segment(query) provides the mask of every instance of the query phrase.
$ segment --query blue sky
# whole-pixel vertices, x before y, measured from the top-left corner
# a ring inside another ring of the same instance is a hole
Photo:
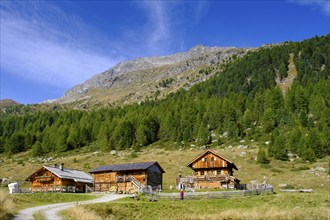
[[[318,35],[324,35],[329,34],[330,6],[329,0],[309,0],[237,1],[233,0],[223,1],[151,1],[94,1],[90,0],[80,1],[13,1],[1,0],[0,5],[1,28],[0,37],[0,80],[0,99],[10,98],[24,104],[30,104],[61,97],[66,90],[96,74],[104,71],[121,61],[147,56],[159,56],[185,51],[198,44],[213,46],[257,47],[266,44],[287,41],[300,41]]]

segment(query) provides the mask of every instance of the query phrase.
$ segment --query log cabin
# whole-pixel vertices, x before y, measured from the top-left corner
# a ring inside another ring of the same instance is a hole
[[[93,186],[93,178],[88,174],[82,171],[71,169],[65,168],[63,163],[58,167],[56,163],[52,166],[44,166],[26,178],[26,181],[30,181],[32,185],[30,190],[33,192],[86,192],[88,188]]]
[[[200,188],[231,189],[238,188],[240,180],[233,176],[233,169],[238,170],[235,164],[229,160],[218,154],[212,150],[206,149],[203,153],[199,155],[190,162],[187,166],[191,168],[194,172],[194,176],[190,177],[181,177],[177,178],[177,182],[180,186],[185,185],[196,188]]]
[[[143,162],[139,163],[115,164],[97,167],[89,172],[93,175],[94,181],[94,192],[106,192],[113,191],[119,193],[132,193],[137,191],[141,191],[144,187],[149,186],[154,190],[158,189],[158,190],[162,189],[163,173],[166,173],[161,166],[156,162]]]

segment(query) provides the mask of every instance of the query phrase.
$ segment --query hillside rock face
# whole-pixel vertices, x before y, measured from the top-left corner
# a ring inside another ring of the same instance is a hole
[[[0,99],[0,108],[8,107],[10,106],[21,105],[21,104],[11,99]]]
[[[81,84],[75,86],[66,92],[64,96],[54,101],[60,104],[67,103],[73,103],[78,107],[87,107],[93,105],[116,104],[121,104],[139,102],[152,97],[161,97],[182,87],[187,88],[210,77],[216,71],[202,71],[210,67],[235,55],[239,55],[245,53],[247,49],[216,47],[208,47],[199,45],[194,47],[187,52],[179,53],[173,55],[157,57],[148,57],[122,62],[102,73],[98,74]]]

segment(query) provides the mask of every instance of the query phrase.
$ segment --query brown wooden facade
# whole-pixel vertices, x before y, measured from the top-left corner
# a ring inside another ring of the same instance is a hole
[[[89,172],[93,175],[94,181],[94,192],[107,192],[111,191],[118,192],[122,192],[126,193],[138,191],[147,186],[150,186],[154,189],[161,189],[162,187],[163,173],[165,172],[160,166],[157,162],[146,162],[142,163],[118,164],[98,167]]]
[[[26,180],[31,182],[31,192],[86,192],[86,187],[92,187],[93,183],[92,177],[85,173],[81,171],[69,169],[64,169],[63,167],[49,166],[44,166],[38,170],[28,177]]]
[[[215,152],[207,148],[202,154],[198,156],[188,164],[188,168],[189,167],[194,170],[194,176],[189,179],[190,185],[196,188],[237,188],[239,184],[239,180],[233,176],[233,171],[234,169],[238,170],[235,164],[223,157],[219,155]],[[182,182],[182,180],[177,180]]]

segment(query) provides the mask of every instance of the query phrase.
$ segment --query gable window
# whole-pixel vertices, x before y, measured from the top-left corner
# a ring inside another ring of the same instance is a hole
[[[211,157],[211,161],[216,161],[216,158],[215,157]]]
[[[203,158],[202,161],[207,162],[207,158]]]

